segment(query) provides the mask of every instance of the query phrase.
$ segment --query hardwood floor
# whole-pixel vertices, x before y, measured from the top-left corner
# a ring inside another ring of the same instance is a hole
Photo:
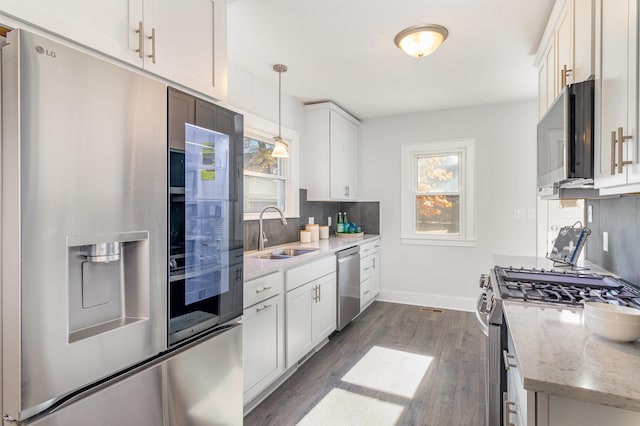
[[[484,418],[484,377],[485,341],[473,314],[459,311],[439,310],[392,303],[376,302],[341,332],[334,334],[328,344],[306,362],[279,388],[243,419],[245,425],[418,425],[441,426],[457,425],[481,426]]]

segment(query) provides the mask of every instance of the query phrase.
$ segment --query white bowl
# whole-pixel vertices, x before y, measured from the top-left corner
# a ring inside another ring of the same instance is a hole
[[[640,324],[640,309],[598,302],[584,302],[584,309],[585,313],[597,318],[612,321],[619,321],[627,323],[633,323]]]
[[[619,319],[615,320],[604,319],[599,317],[594,316],[585,311],[584,316],[585,323],[588,328],[595,333],[609,340],[617,342],[631,342],[640,338],[640,324],[633,319],[631,321]]]

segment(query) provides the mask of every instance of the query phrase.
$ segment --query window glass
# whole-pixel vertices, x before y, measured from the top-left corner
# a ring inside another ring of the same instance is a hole
[[[401,241],[406,244],[446,245],[471,247],[476,245],[474,213],[474,175],[475,141],[471,139],[404,144],[401,147],[401,179],[402,183],[401,190]]]
[[[244,213],[259,213],[265,207],[269,205],[276,205],[284,211],[286,207],[287,181],[286,172],[286,159],[272,157],[272,153],[275,146],[274,142],[248,136],[244,140]]]

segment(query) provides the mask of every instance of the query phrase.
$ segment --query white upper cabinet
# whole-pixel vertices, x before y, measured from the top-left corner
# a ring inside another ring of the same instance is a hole
[[[637,65],[637,6],[635,0],[597,0],[596,5],[596,117],[595,186],[600,189],[601,194],[635,191],[635,185],[630,187],[626,184],[638,182],[640,178],[637,155],[638,138],[636,126],[637,120],[637,96],[636,92],[638,72]]]
[[[303,162],[303,169],[306,174],[307,187],[308,191],[307,195],[309,200],[356,200],[358,192],[358,133],[359,121],[333,103],[327,102],[305,106],[305,146]]]
[[[589,79],[594,73],[594,41],[593,0],[557,0],[553,9],[539,48],[537,57],[539,85],[539,117],[542,117],[563,89],[565,85]]]
[[[144,0],[144,30],[145,34],[144,69],[177,82],[185,86],[209,95],[219,100],[226,100],[227,91],[226,10],[226,0],[190,0],[186,2],[178,2],[174,0]],[[138,43],[134,41],[132,50],[137,49]],[[136,36],[135,31],[131,35]]]
[[[227,99],[226,2],[222,0],[191,0],[187,2],[178,2],[166,0],[114,0],[92,3],[88,5],[86,1],[74,0],[51,1],[43,0],[5,0],[0,5],[0,12],[31,25],[39,27],[111,56],[147,70],[184,86],[223,101]]]

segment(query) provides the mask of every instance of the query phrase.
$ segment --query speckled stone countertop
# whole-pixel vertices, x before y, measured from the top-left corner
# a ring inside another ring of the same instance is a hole
[[[295,242],[271,247],[267,247],[262,253],[256,250],[250,251],[244,253],[244,280],[246,281],[280,270],[284,270],[311,260],[333,254],[337,251],[353,246],[377,240],[381,238],[379,234],[366,234],[359,238],[331,237],[327,240],[322,240],[310,243],[305,243]],[[286,259],[259,259],[260,254],[267,254],[275,250],[292,247],[299,248],[312,248],[319,249],[310,253]]]
[[[506,320],[513,340],[517,361],[526,390],[545,393],[593,403],[640,411],[640,340],[630,343],[618,343],[606,340],[590,331],[584,323],[582,308],[571,308],[510,301],[504,301],[503,305]],[[531,257],[519,263],[515,257],[495,256],[494,261],[498,265],[530,267],[532,262],[543,268],[544,260],[533,261]],[[607,272],[594,265],[588,264],[592,272]],[[510,264],[503,263],[508,259],[512,260]]]

